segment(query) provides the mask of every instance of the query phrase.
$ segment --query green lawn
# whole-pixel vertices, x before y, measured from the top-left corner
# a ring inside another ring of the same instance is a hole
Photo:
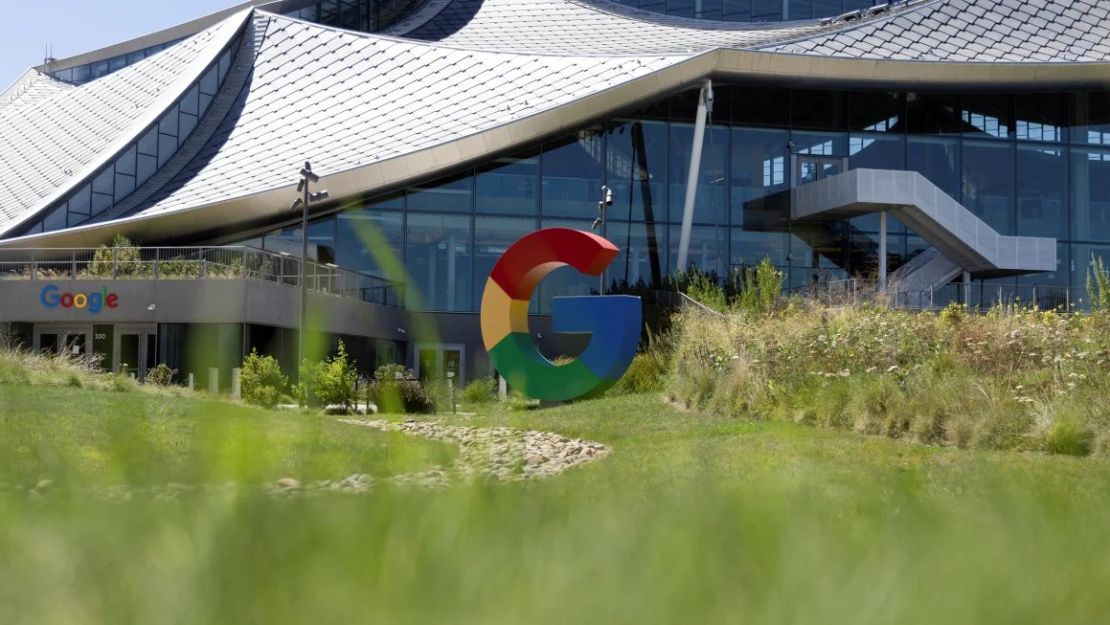
[[[334,417],[262,410],[215,401],[181,398],[168,393],[90,391],[82,389],[0,385],[0,484],[30,487],[47,478],[58,488],[117,485],[214,484],[231,480],[254,485],[289,477],[302,481],[343,478],[359,472],[379,476],[426,469],[436,464],[449,465],[457,451],[451,446],[339,424]]]
[[[119,504],[74,496],[37,498],[9,492],[0,501],[0,623],[506,623],[875,623],[1093,623],[1110,621],[1110,462],[1101,459],[951,450],[779,423],[758,423],[675,411],[650,395],[585,401],[556,409],[516,412],[488,409],[464,423],[552,430],[610,444],[613,455],[552,480],[452,488],[444,491],[381,489],[368,495],[281,499],[254,493],[216,494],[166,502],[143,498]],[[398,469],[384,460],[400,442],[368,435],[357,427],[328,425],[326,418],[250,411],[223,404],[176,400],[166,408],[181,434],[128,434],[160,419],[157,406],[124,394],[77,390],[21,389],[0,386],[0,437],[22,441],[49,440],[2,470],[20,477],[63,464],[89,479],[132,477],[131,470],[103,469],[80,453],[81,421],[92,420],[103,441],[130,439],[124,446],[101,442],[99,449],[124,455],[103,465],[135,467],[164,463],[158,478],[238,474],[241,469],[189,468],[226,458],[227,437],[196,435],[197,430],[219,432],[212,419],[245,420],[256,436],[246,436],[232,445],[244,459],[267,458],[265,474]],[[185,445],[150,451],[142,442],[151,439]],[[303,426],[320,439],[302,446],[295,435]],[[53,460],[35,449],[61,449]]]

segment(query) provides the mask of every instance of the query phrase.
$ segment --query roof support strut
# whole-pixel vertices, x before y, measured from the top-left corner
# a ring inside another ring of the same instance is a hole
[[[681,272],[686,270],[694,209],[707,116],[712,107],[712,82],[707,79],[700,91],[692,144],[690,163],[687,180],[684,208],[676,270]]]

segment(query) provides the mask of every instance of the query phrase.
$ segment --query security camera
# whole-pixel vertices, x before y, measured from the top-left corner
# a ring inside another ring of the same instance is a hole
[[[612,206],[614,201],[614,197],[612,189],[607,186],[603,185],[602,188],[605,206]]]

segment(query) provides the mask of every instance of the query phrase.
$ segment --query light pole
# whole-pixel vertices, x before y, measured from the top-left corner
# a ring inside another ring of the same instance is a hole
[[[602,198],[597,204],[598,215],[595,219],[591,227],[592,230],[597,231],[604,235],[604,227],[606,219],[607,208],[613,204],[613,190],[604,184],[601,188],[602,194]],[[604,290],[605,272],[603,270],[600,276],[599,283],[599,294],[604,296]]]
[[[319,183],[320,177],[312,172],[310,162],[306,161],[299,173],[301,178],[298,184],[297,191],[302,194],[295,199],[290,208],[292,210],[301,209],[301,236],[302,240],[300,266],[300,306],[298,340],[298,371],[305,358],[305,338],[307,311],[308,217],[309,215],[309,203],[326,199],[329,195],[325,189],[311,194],[309,187],[310,183]]]

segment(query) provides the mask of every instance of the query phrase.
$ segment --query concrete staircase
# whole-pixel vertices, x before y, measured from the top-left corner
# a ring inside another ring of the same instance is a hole
[[[907,225],[913,231],[934,246],[898,271],[899,291],[924,291],[942,286],[964,271],[983,278],[1052,271],[1057,269],[1057,247],[1055,238],[1009,236],[1000,234],[918,172],[895,170],[855,169],[793,189],[792,218],[798,220],[818,220],[841,219],[872,212],[887,211]]]

